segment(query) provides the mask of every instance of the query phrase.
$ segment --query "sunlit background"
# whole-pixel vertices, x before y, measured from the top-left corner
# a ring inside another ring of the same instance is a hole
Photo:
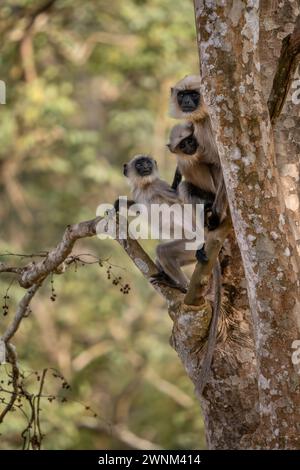
[[[0,179],[1,203],[0,260],[19,265],[32,260],[3,254],[35,254],[52,248],[60,239],[67,224],[95,217],[96,206],[102,202],[113,202],[119,194],[129,194],[122,172],[122,164],[135,154],[141,152],[155,155],[162,176],[170,182],[175,168],[174,158],[166,149],[168,131],[174,122],[168,117],[168,96],[170,86],[184,75],[198,72],[198,58],[195,40],[193,2],[184,0],[58,0],[34,18],[34,14],[47,0],[12,0],[0,2],[0,35],[1,39],[0,78],[7,84],[7,105],[0,105]],[[168,344],[172,323],[168,316],[164,302],[144,280],[116,242],[93,239],[76,244],[76,253],[91,254],[90,261],[101,258],[104,264],[74,265],[63,275],[55,275],[34,300],[30,317],[24,321],[14,340],[21,367],[33,392],[39,387],[39,373],[46,368],[57,369],[71,386],[68,390],[61,388],[61,380],[48,370],[44,392],[55,399],[42,398],[41,424],[45,435],[43,449],[191,449],[204,447],[203,427],[193,389],[176,354]],[[0,449],[19,449],[22,445],[21,433],[26,425],[26,412],[18,409],[7,416],[0,428]],[[0,316],[0,335],[11,318],[22,291],[12,276],[2,276],[0,293],[3,305],[7,294],[8,314]],[[115,276],[122,276],[122,285],[129,283],[132,290],[125,296],[112,282]],[[7,380],[8,366],[2,365],[0,379]],[[108,280],[107,269],[111,264],[112,275]]]

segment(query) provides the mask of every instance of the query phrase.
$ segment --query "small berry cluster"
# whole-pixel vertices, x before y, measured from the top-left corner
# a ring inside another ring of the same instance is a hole
[[[129,294],[130,289],[131,289],[129,285],[130,284],[126,284],[120,289],[120,293],[121,292],[124,294]]]
[[[112,267],[109,263],[106,273],[107,275],[107,279],[110,280],[112,279],[112,284],[115,286],[120,286],[120,292],[124,294],[129,294],[130,289],[131,289],[129,284],[128,283],[124,284],[122,282],[122,277],[120,276],[115,276],[112,271]],[[101,267],[102,264],[99,263]]]
[[[53,303],[56,299],[57,295],[55,291],[54,284],[54,280],[52,276],[51,279],[51,294],[50,298]]]
[[[9,307],[7,301],[8,301],[10,297],[9,297],[6,293],[3,298],[4,299],[4,303],[2,307],[3,311],[3,315],[6,316],[8,313]]]
[[[52,375],[55,378],[57,378],[62,381],[61,388],[67,390],[71,389],[71,388],[70,384],[66,381],[64,377],[56,371],[57,372],[53,372]]]
[[[122,292],[122,294],[129,294],[129,292],[131,288],[129,284],[123,284],[122,280],[122,276],[116,276],[112,271],[112,265],[110,264],[109,263],[106,271],[107,279],[112,281],[112,285],[115,286],[120,286],[120,292]],[[103,262],[101,261],[99,261],[99,266],[103,267]]]

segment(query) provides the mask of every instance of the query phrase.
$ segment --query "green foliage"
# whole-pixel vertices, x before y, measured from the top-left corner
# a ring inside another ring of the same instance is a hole
[[[166,135],[172,122],[167,116],[169,86],[185,74],[198,71],[192,2],[168,0],[93,0],[86,2],[75,0],[57,0],[52,8],[36,18],[30,33],[25,29],[42,0],[11,0],[0,3],[0,33],[3,38],[0,57],[1,79],[7,83],[7,104],[0,109],[0,169],[1,215],[0,252],[32,253],[51,248],[58,242],[67,224],[94,217],[98,203],[114,201],[119,194],[129,194],[121,170],[122,164],[136,152],[154,153],[164,177],[170,179],[176,164],[165,148]],[[32,305],[33,313],[22,325],[14,341],[23,370],[39,370],[50,367],[60,370],[72,387],[66,403],[42,399],[42,426],[46,436],[42,445],[48,449],[130,448],[138,444],[116,431],[124,428],[139,437],[170,449],[203,447],[203,430],[197,403],[193,399],[193,388],[168,340],[172,326],[164,304],[141,277],[118,245],[112,241],[101,242],[97,239],[83,242],[76,247],[76,253],[90,253],[119,266],[111,270],[132,288],[127,296],[107,278],[107,264],[72,267],[62,276],[53,277],[57,301],[51,302],[51,285],[45,285]],[[2,434],[0,448],[20,448],[20,434],[24,426],[24,417],[17,411],[9,414],[0,429]],[[12,316],[23,290],[14,283],[9,290],[9,314],[0,318],[1,332]],[[45,386],[48,394],[61,394],[55,381],[48,380]],[[1,277],[1,292],[4,297],[13,277]],[[16,264],[25,263],[25,259],[0,257]],[[95,410],[99,417],[95,419],[86,406]]]

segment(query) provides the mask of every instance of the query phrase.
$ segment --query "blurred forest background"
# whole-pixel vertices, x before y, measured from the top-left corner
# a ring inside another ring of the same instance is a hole
[[[13,260],[8,253],[37,254],[56,245],[67,224],[93,218],[100,202],[113,202],[119,194],[129,194],[122,172],[122,164],[135,154],[141,152],[150,153],[157,159],[162,176],[170,182],[176,163],[165,147],[169,129],[174,123],[168,116],[168,96],[170,86],[184,75],[198,72],[198,65],[192,1],[156,0],[55,0],[9,0],[0,3],[0,32],[1,36],[0,77],[7,85],[7,104],[0,107],[0,194],[1,200],[0,261]],[[72,267],[62,276],[54,276],[53,283],[44,286],[33,302],[32,314],[23,323],[14,341],[22,368],[33,391],[39,387],[35,372],[49,367],[59,370],[71,386],[70,390],[61,389],[61,382],[48,371],[45,390],[58,399],[42,399],[42,425],[45,436],[43,447],[47,449],[114,449],[162,447],[168,449],[191,449],[205,447],[199,408],[193,396],[193,389],[176,354],[168,344],[171,326],[164,303],[142,278],[116,242],[94,239],[76,244],[76,253],[91,254],[84,259],[93,263],[99,256],[104,263]],[[21,448],[21,433],[27,421],[19,410],[8,415],[0,428],[0,449]],[[2,276],[0,293],[5,307],[0,318],[1,333],[7,324],[23,291],[9,275]],[[112,282],[115,276],[122,276],[122,284],[129,283],[132,290],[125,296]],[[1,365],[1,378],[5,381],[7,366]],[[24,263],[24,258],[14,257],[14,263]],[[51,302],[53,288],[58,298]],[[112,276],[106,275],[111,263]],[[48,3],[52,8],[39,8]]]

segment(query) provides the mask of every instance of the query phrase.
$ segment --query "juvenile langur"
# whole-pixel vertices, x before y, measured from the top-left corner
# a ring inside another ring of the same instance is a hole
[[[168,146],[170,151],[176,155],[177,162],[177,166],[172,187],[177,190],[180,198],[186,203],[190,203],[194,204],[199,195],[212,203],[206,208],[211,211],[213,206],[216,195],[216,187],[211,169],[211,165],[204,163],[200,163],[198,157],[199,145],[194,134],[194,126],[190,121],[174,126],[171,131]],[[207,256],[203,247],[197,250],[196,256],[199,261],[207,261]],[[179,175],[185,175],[185,181],[179,180]],[[208,227],[211,228],[209,224],[212,216],[209,216],[207,223]]]
[[[156,162],[152,157],[141,155],[137,155],[128,163],[124,165],[123,173],[129,180],[133,199],[135,203],[143,204],[150,208],[152,204],[165,204],[169,205],[178,204],[182,205],[182,201],[178,196],[177,192],[170,187],[168,183],[160,179]],[[158,274],[153,276],[151,281],[155,283],[159,282],[179,289],[186,292],[189,281],[187,277],[180,268],[183,266],[192,263],[195,259],[195,250],[185,250],[185,244],[188,240],[180,239],[159,244],[156,249],[156,264],[159,270]],[[205,203],[205,201],[198,199],[198,203]],[[128,202],[131,205],[133,201]]]
[[[151,157],[142,155],[138,155],[128,163],[124,165],[123,173],[129,180],[131,186],[133,201],[129,203],[143,203],[149,207],[153,204],[168,204],[172,205],[177,203],[181,204],[182,201],[175,190],[159,177],[156,161]],[[185,249],[186,240],[182,239],[159,244],[156,251],[157,257],[156,262],[159,272],[157,275],[152,276],[152,283],[159,283],[178,288],[186,293],[189,281],[180,268],[195,261],[195,251]],[[206,384],[210,370],[217,335],[217,328],[221,305],[221,278],[219,261],[217,262],[213,270],[214,286],[214,292],[215,298],[206,352],[202,365],[199,383],[201,394]],[[193,195],[193,202],[211,206],[213,199],[209,192],[200,190],[198,196]],[[114,206],[118,209],[118,203]]]
[[[186,181],[202,191],[212,192],[214,199],[216,194],[216,187],[210,165],[201,160],[202,150],[194,134],[194,126],[192,122],[186,122],[175,126],[171,129],[168,146],[169,150],[176,155],[177,165],[177,174],[183,175]],[[173,189],[177,189],[176,184],[174,180],[173,185]],[[178,183],[182,185],[182,181]],[[190,195],[186,195],[187,199]]]
[[[180,175],[184,177],[187,182],[192,184],[198,188],[209,191],[215,194],[215,199],[212,208],[212,213],[208,221],[208,226],[211,231],[216,228],[226,215],[227,205],[227,196],[218,152],[213,133],[209,114],[200,92],[200,76],[187,76],[176,84],[171,90],[170,107],[170,115],[177,119],[183,119],[187,121],[183,124],[174,127],[171,132],[169,146],[170,150],[177,155],[177,168],[172,186],[175,190],[180,181]],[[186,195],[188,201],[191,194]]]

